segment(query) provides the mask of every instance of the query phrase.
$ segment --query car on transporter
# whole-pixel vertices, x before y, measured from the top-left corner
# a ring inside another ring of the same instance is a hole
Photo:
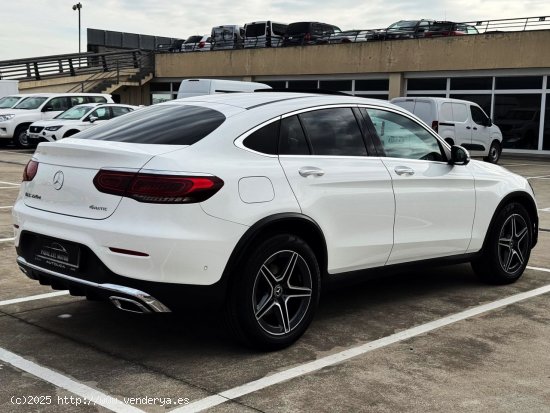
[[[538,219],[534,194],[527,180],[498,166],[470,159],[467,149],[449,145],[419,118],[399,107],[383,101],[346,96],[262,91],[251,93],[200,96],[163,103],[139,110],[55,143],[41,143],[25,169],[21,189],[13,209],[17,263],[29,278],[93,299],[109,300],[118,308],[139,313],[170,312],[190,300],[220,303],[234,333],[246,343],[271,351],[290,345],[304,333],[316,312],[323,279],[343,277],[346,273],[414,264],[470,261],[475,272],[484,280],[494,283],[512,283],[522,275],[537,239]]]
[[[73,135],[87,129],[98,125],[106,121],[131,112],[139,108],[138,106],[127,105],[123,104],[115,104],[90,103],[75,106],[58,115],[54,119],[35,122],[30,125],[27,134],[27,139],[30,145],[35,145],[41,142],[53,142]]]

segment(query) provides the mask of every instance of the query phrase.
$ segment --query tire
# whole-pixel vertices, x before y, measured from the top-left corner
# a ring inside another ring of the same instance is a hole
[[[267,238],[253,249],[248,259],[240,266],[229,292],[226,310],[227,323],[237,339],[252,347],[269,351],[282,349],[294,343],[306,330],[312,320],[318,304],[320,293],[320,272],[317,259],[313,251],[305,241],[293,234],[279,234]]]
[[[34,145],[30,144],[27,138],[27,133],[28,125],[19,125],[15,130],[14,134],[13,141],[16,147],[25,149],[30,148]]]
[[[500,157],[502,150],[500,143],[497,141],[493,141],[490,147],[488,154],[488,156],[484,157],[485,161],[490,163],[497,164],[500,158]]]
[[[531,220],[527,211],[520,203],[511,202],[499,211],[489,231],[481,256],[470,264],[477,276],[484,281],[493,284],[507,284],[515,282],[521,277],[527,265],[530,256],[532,240],[532,227]]]

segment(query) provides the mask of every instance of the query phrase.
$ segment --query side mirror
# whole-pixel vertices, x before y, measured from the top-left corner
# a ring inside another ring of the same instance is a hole
[[[450,164],[455,165],[467,165],[470,161],[470,155],[468,151],[462,147],[461,146],[453,145],[451,148],[451,157]]]
[[[492,120],[490,119],[492,118],[486,118],[486,122],[485,122],[484,126],[489,127],[491,127],[493,124]]]
[[[98,121],[98,117],[92,116],[91,115],[88,119],[88,120],[90,123],[94,123],[97,119]]]

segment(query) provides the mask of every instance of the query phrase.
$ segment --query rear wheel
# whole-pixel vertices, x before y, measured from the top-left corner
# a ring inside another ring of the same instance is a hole
[[[27,133],[28,125],[19,125],[15,130],[13,140],[15,145],[19,148],[29,148],[32,146],[29,142],[27,137]]]
[[[514,282],[522,276],[530,256],[532,235],[532,227],[529,215],[524,207],[516,202],[512,202],[500,210],[491,228],[481,256],[471,263],[476,274],[484,281],[495,284],[506,284]]]
[[[491,163],[496,164],[497,164],[500,158],[501,152],[502,151],[500,143],[498,141],[494,141],[491,145],[487,157],[484,157],[484,160]]]
[[[227,304],[227,313],[228,323],[237,338],[249,345],[265,350],[279,350],[295,342],[305,331],[313,318],[318,303],[320,292],[320,271],[315,254],[305,241],[293,234],[281,234],[270,237],[258,245],[241,267],[240,272],[230,291]]]

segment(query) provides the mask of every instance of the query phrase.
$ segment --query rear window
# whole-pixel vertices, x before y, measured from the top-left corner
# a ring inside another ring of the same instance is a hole
[[[259,24],[255,24],[247,25],[246,28],[245,36],[248,37],[255,37],[264,36],[265,34],[266,28],[266,24],[265,23],[261,23]]]
[[[304,34],[309,32],[310,30],[310,23],[292,23],[294,24],[290,24],[287,28],[286,34],[291,35]]]
[[[159,105],[142,109],[114,119],[78,134],[78,138],[83,139],[149,144],[184,145],[192,145],[211,133],[221,125],[226,119],[222,113],[212,109],[189,105]]]
[[[198,43],[202,40],[202,36],[191,36],[184,42],[187,43]]]

